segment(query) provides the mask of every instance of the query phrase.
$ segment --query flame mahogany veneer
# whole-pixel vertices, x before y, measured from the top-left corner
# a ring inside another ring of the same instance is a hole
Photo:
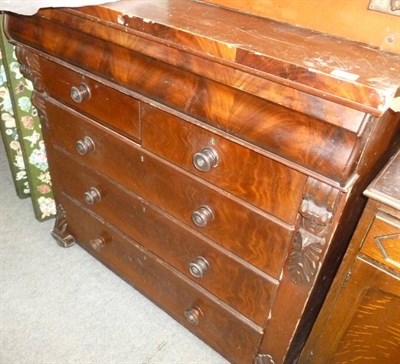
[[[76,242],[233,363],[264,363],[295,362],[308,335],[365,203],[362,192],[388,158],[399,139],[399,115],[394,104],[398,97],[400,67],[399,57],[364,45],[195,1],[180,0],[154,1],[141,2],[122,1],[109,5],[73,9],[41,10],[32,18],[8,14],[5,21],[8,36],[16,45],[22,73],[34,83],[34,102],[40,114],[58,208],[53,235],[61,246],[70,246]]]

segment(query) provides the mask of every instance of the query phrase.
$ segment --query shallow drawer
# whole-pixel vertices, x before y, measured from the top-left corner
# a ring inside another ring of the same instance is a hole
[[[292,228],[248,205],[230,195],[171,165],[141,148],[134,143],[74,112],[50,102],[46,102],[46,109],[50,125],[49,129],[45,135],[50,135],[50,140],[60,148],[65,150],[83,163],[97,169],[137,194],[228,249],[275,278],[279,278],[292,232]],[[81,155],[76,148],[77,144],[81,153],[88,140],[91,147],[87,154]]]
[[[52,179],[57,190],[77,200],[82,204],[125,233],[176,268],[182,273],[217,296],[231,306],[261,326],[264,326],[275,294],[277,282],[251,267],[214,243],[195,233],[144,200],[134,195],[105,177],[88,168],[74,161],[63,153],[50,147],[48,154],[52,161]]]
[[[142,145],[147,149],[230,192],[259,207],[281,219],[290,223],[294,223],[302,196],[306,176],[285,166],[211,132],[151,106],[143,104],[142,109]]]
[[[140,139],[139,101],[125,94],[96,81],[85,74],[80,73],[43,58],[40,58],[41,80],[43,89],[53,97],[61,102],[66,104],[86,114],[112,128],[137,141]]]
[[[395,271],[400,272],[400,221],[394,217],[380,211],[378,211],[369,229],[362,246],[360,252],[384,265],[390,269],[394,269]]]
[[[80,244],[93,255],[137,289],[147,296],[183,325],[207,342],[219,352],[233,362],[244,363],[250,363],[255,355],[262,333],[261,329],[200,288],[139,245],[129,240],[118,233],[108,225],[98,220],[63,196],[60,200],[67,213],[68,227],[68,232],[78,239]]]

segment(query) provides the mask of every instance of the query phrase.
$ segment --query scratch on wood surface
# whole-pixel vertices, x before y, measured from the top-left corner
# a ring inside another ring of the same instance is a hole
[[[319,70],[315,68],[311,68],[313,67],[309,68],[308,69],[309,73],[310,72],[324,74],[324,72],[322,72]]]
[[[345,80],[352,81],[356,81],[360,76],[357,74],[352,73],[341,69],[336,69],[330,72],[330,74],[334,76]]]
[[[239,33],[243,33],[252,38],[254,38],[258,40],[259,41],[266,41],[276,43],[276,42],[288,45],[291,47],[295,47],[304,49],[304,46],[300,44],[294,44],[291,42],[286,41],[279,39],[275,37],[271,37],[266,34],[263,34],[257,31],[244,29],[240,27],[236,26],[231,26],[230,28],[232,33],[238,32]]]

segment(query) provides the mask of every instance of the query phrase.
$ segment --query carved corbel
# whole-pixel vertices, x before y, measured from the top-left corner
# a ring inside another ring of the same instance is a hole
[[[309,283],[318,269],[321,255],[323,251],[323,247],[325,243],[325,239],[321,238],[309,233],[300,227],[294,238],[293,249],[289,259],[289,270],[291,274],[294,284]]]
[[[253,362],[253,364],[275,364],[275,362],[272,357],[271,355],[267,354],[258,354],[255,358]]]
[[[46,95],[43,91],[43,87],[40,81],[41,79],[40,60],[38,55],[29,51],[24,48],[17,46],[16,49],[16,56],[21,65],[20,67],[20,71],[23,76],[31,81],[35,90],[32,97],[32,102],[38,111],[39,116],[42,122],[42,126],[44,126],[47,130],[49,127],[49,123],[47,117],[44,99]]]
[[[51,233],[53,237],[57,242],[60,246],[65,248],[70,247],[75,244],[75,240],[73,236],[68,233],[68,224],[65,210],[60,203],[57,206],[56,218],[54,227]]]
[[[43,90],[42,85],[40,81],[40,63],[39,56],[17,45],[15,52],[16,52],[16,56],[21,65],[20,67],[20,71],[23,76],[31,81],[35,89],[40,92]]]
[[[43,94],[41,94],[36,91],[34,91],[32,95],[32,102],[34,106],[35,106],[38,112],[38,114],[40,118],[43,129],[48,130],[50,127],[49,121],[47,116],[45,100],[44,99]]]
[[[300,225],[294,237],[292,252],[289,257],[289,269],[292,279],[295,284],[306,284],[311,282],[319,268],[327,237],[338,199],[339,191],[328,185],[309,177],[303,192],[303,199],[299,211]]]

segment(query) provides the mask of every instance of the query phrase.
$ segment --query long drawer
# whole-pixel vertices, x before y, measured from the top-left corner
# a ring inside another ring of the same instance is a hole
[[[293,231],[293,227],[282,223],[223,191],[205,183],[193,176],[166,163],[127,139],[74,112],[53,101],[44,101],[48,118],[52,121],[46,134],[55,145],[71,154],[87,165],[97,169],[132,191],[228,249],[275,278],[279,277]],[[87,145],[89,150],[85,153]]]
[[[261,326],[264,326],[276,291],[277,282],[236,257],[201,235],[197,234],[137,196],[103,176],[73,160],[64,153],[49,147],[48,153],[52,160],[57,162],[52,164],[52,176],[58,192],[66,194],[84,205],[105,220],[112,224],[177,269],[182,273]]]
[[[213,133],[201,127],[185,121],[168,113],[149,105],[142,104],[141,110],[142,140],[143,147],[197,175],[211,182],[285,221],[294,224],[301,199],[306,176],[283,165]]]
[[[87,250],[99,260],[148,297],[186,327],[200,337],[225,356],[236,358],[238,363],[251,362],[258,347],[262,332],[261,328],[253,324],[247,319],[233,311],[226,305],[195,285],[189,280],[133,241],[122,235],[110,226],[98,219],[63,195],[59,199],[66,211],[68,218],[68,231],[77,239],[81,246]]]

